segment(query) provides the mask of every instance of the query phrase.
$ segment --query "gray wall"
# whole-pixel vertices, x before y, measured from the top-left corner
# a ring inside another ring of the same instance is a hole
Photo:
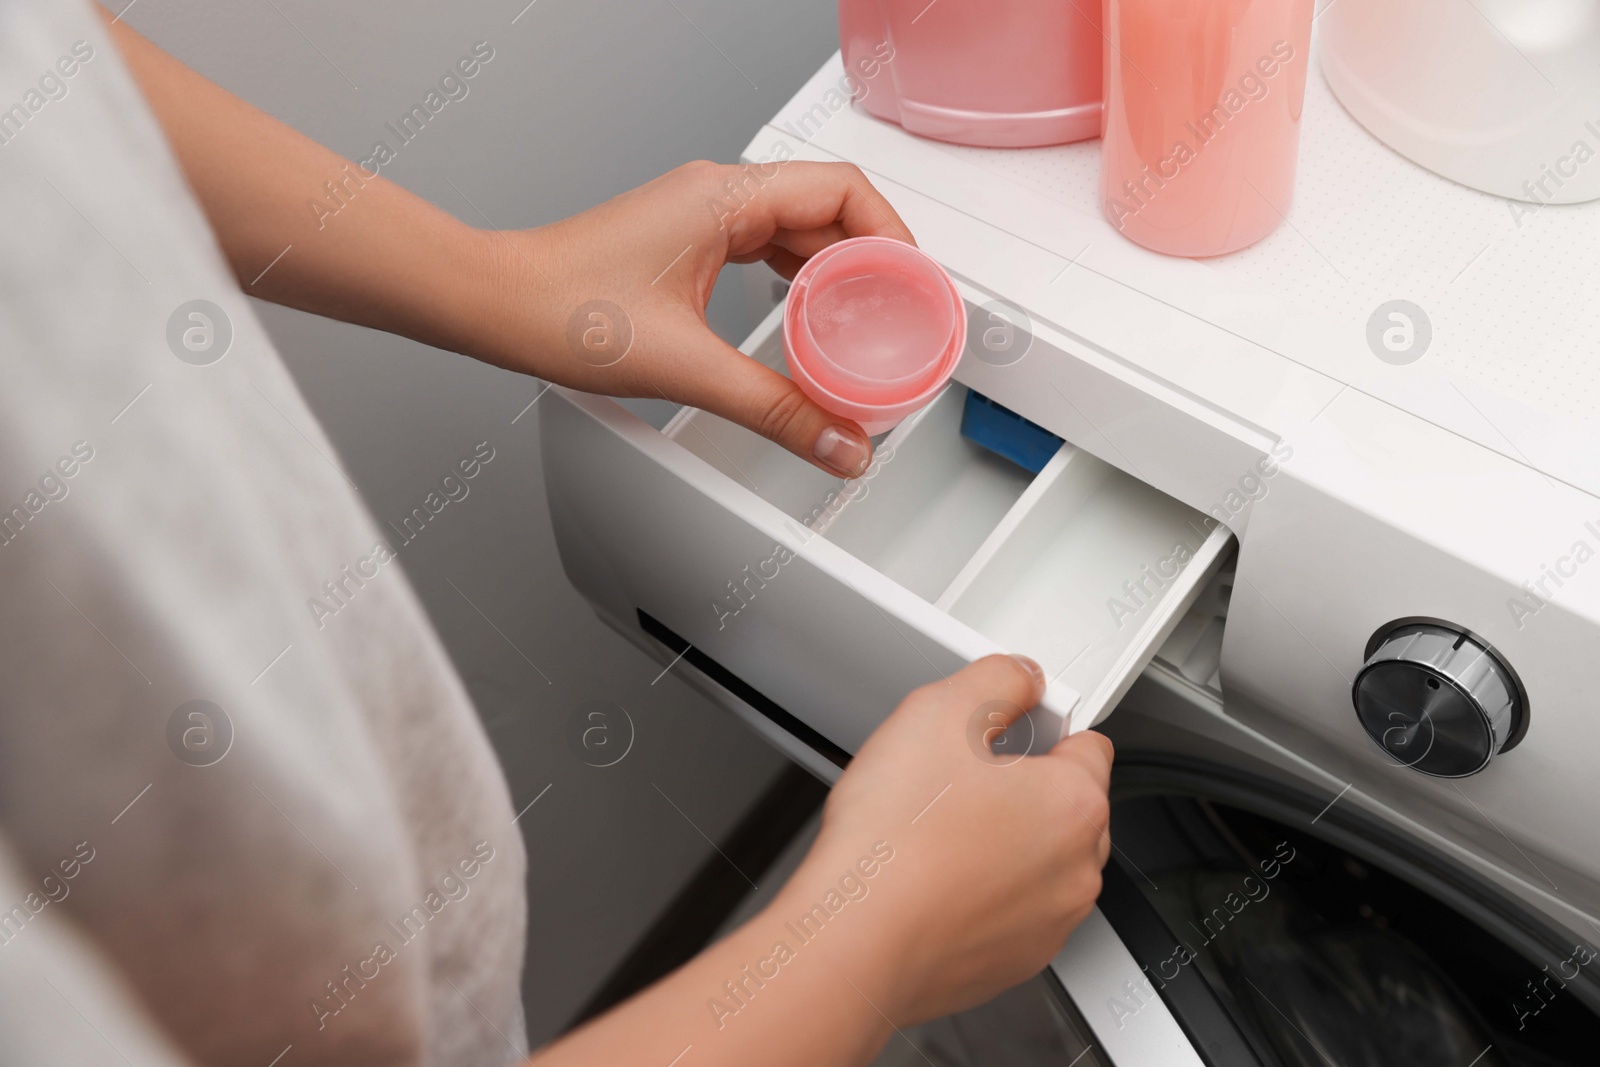
[[[527,990],[531,1039],[551,1038],[710,849],[704,837],[724,833],[779,766],[778,758],[743,728],[669,676],[652,686],[660,668],[599,623],[566,581],[555,552],[541,481],[536,408],[512,426],[511,420],[537,393],[538,383],[395,338],[262,305],[266,323],[379,522],[407,513],[454,462],[487,437],[501,454],[468,496],[407,551],[405,564],[476,701],[504,763],[519,807],[553,786],[521,820],[530,851],[530,930]],[[454,0],[448,3],[291,0],[140,0],[126,21],[199,71],[344,156],[364,157],[384,123],[404,113],[473,42],[486,39],[496,51],[464,100],[453,102],[383,173],[470,222],[484,223],[449,181],[500,227],[532,226],[567,216],[693,158],[733,161],[752,134],[838,46],[832,0],[535,0]],[[583,765],[563,739],[576,706],[594,698],[626,706],[637,725],[637,745],[624,761],[604,771]],[[738,275],[730,270],[711,305],[713,326],[736,342],[748,327]]]

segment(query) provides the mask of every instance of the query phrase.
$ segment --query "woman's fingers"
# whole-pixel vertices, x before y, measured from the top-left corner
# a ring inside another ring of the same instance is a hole
[[[1101,791],[1108,789],[1114,755],[1114,748],[1111,741],[1104,735],[1092,730],[1087,730],[1065,737],[1050,752],[1051,757],[1065,760],[1085,772]]]
[[[777,243],[804,257],[844,236],[881,236],[914,243],[909,229],[890,204],[853,164],[795,161],[741,167],[739,184],[747,193],[737,210],[727,213],[720,222],[729,229],[729,257],[744,255],[767,244]]]
[[[790,380],[724,344],[705,325],[705,308],[725,263],[766,260],[778,274],[791,279],[811,255],[846,237],[872,235],[911,240],[902,220],[855,166],[807,162],[726,167],[702,161],[691,163],[579,216],[526,235],[547,249],[542,258],[567,289],[592,302],[621,306],[636,337],[632,358],[609,374],[595,373],[609,365],[596,360],[570,374],[554,373],[535,357],[507,358],[503,362],[582,388],[644,396],[661,395],[708,410],[757,432],[820,468],[844,478],[860,477],[872,461],[872,446],[858,424],[820,408]],[[567,348],[592,334],[558,308],[542,324],[547,337],[565,327]],[[562,346],[531,344],[526,347],[548,355]]]
[[[729,257],[731,262],[745,264],[765,261],[771,269],[785,279],[792,280],[805,262],[806,258],[776,244],[769,244],[747,255]]]
[[[697,358],[689,362],[695,369],[690,380],[680,382],[673,396],[746,427],[770,439],[800,457],[840,477],[853,478],[865,473],[873,455],[870,441],[858,425],[819,407],[787,378],[725,344],[702,325],[698,324],[684,343],[701,347],[710,358]]]
[[[835,222],[815,229],[802,231],[780,230],[773,235],[770,243],[774,246],[786,249],[803,258],[808,258],[830,245],[855,235],[849,233],[843,224]]]
[[[995,725],[1008,726],[1037,704],[1043,695],[1045,684],[1043,672],[1036,662],[1025,656],[997,655],[981,658],[946,679],[925,688],[958,714],[970,717],[981,709],[994,716]]]

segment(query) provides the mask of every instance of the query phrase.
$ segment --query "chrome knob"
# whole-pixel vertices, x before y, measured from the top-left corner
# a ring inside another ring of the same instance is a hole
[[[1495,755],[1519,742],[1526,724],[1526,697],[1514,672],[1487,643],[1446,624],[1414,621],[1396,625],[1376,636],[1353,686],[1353,701],[1359,718],[1368,735],[1395,760],[1422,773],[1447,778],[1467,777],[1484,769]]]

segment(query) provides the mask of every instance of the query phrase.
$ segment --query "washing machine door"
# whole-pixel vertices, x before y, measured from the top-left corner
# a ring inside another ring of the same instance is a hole
[[[1102,893],[1096,908],[1077,929],[1049,968],[1065,996],[1093,1034],[1106,1060],[1115,1065],[1169,1065],[1185,1067],[1264,1066],[1209,984],[1193,967],[1175,967],[1168,979],[1159,972],[1159,961],[1172,957],[1174,937],[1115,856],[1104,870]]]

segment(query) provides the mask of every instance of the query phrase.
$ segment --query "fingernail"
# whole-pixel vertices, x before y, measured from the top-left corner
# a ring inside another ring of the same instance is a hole
[[[821,432],[814,447],[814,455],[819,461],[848,478],[855,478],[864,473],[870,462],[871,452],[869,442],[852,431],[839,426],[830,426]]]
[[[1018,654],[1013,654],[1012,658],[1032,675],[1041,692],[1047,687],[1047,680],[1041,666],[1032,658]]]

